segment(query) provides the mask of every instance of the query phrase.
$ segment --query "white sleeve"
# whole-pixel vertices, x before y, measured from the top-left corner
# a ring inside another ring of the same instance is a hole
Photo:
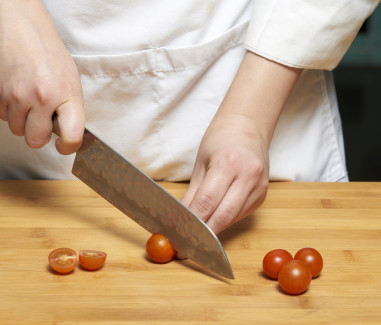
[[[293,67],[331,70],[336,67],[352,43],[364,21],[376,8],[381,0],[254,0],[252,16],[245,42],[245,47],[250,51],[274,61]]]

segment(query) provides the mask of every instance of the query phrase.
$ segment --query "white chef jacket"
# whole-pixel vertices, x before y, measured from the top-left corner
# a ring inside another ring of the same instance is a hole
[[[347,179],[342,132],[332,76],[329,71],[336,66],[350,45],[365,18],[370,15],[379,1],[323,0],[316,1],[238,0],[116,0],[112,1],[94,0],[43,0],[62,38],[74,58],[81,76],[85,103],[86,127],[155,180],[177,181],[190,179],[201,138],[220,104],[232,80],[247,49],[272,60],[291,66],[305,68],[280,117],[270,149],[270,179],[300,181],[338,181]],[[23,138],[12,135],[5,122],[0,121],[0,178],[41,179],[72,179],[71,168],[75,155],[63,156],[57,153],[54,145],[55,137],[42,149],[28,149]]]

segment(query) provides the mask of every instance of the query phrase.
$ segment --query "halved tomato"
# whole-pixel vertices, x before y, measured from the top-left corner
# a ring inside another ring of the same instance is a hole
[[[79,261],[83,268],[87,269],[88,270],[96,270],[100,268],[104,265],[107,255],[105,252],[94,250],[81,250],[79,253]]]
[[[67,248],[59,248],[54,250],[50,253],[48,258],[50,266],[57,272],[60,273],[68,273],[72,271],[76,267],[77,263],[77,258],[76,253],[73,249]]]

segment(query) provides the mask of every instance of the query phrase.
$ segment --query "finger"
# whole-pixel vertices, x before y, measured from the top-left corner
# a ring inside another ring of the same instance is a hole
[[[8,106],[7,102],[3,97],[2,91],[3,92],[0,85],[0,119],[4,121],[8,121]]]
[[[82,143],[85,125],[85,117],[84,113],[83,102],[81,98],[77,97],[74,97],[59,106],[56,111],[58,123],[60,131],[60,136],[56,142],[56,147],[59,152],[64,155],[71,154],[77,151],[80,147]]]
[[[8,121],[8,111],[7,106],[3,105],[2,105],[0,107],[0,119],[6,122]]]
[[[197,189],[189,205],[189,209],[193,212],[202,220],[206,222],[212,214],[223,199],[230,186],[234,179],[234,174],[229,173],[225,173],[217,167],[215,168],[211,167],[207,172],[203,180]]]
[[[9,127],[13,134],[17,135],[18,136],[24,136],[25,132],[26,122],[27,116],[30,109],[30,108],[21,107],[21,106],[17,104],[13,104],[8,106],[7,105],[6,112],[6,121],[8,121],[8,123]]]
[[[4,90],[2,85],[0,83],[0,119],[6,121],[8,120],[7,115],[7,109],[8,105],[6,101],[5,102],[4,94]]]
[[[245,204],[241,210],[237,219],[237,221],[238,221],[255,211],[257,208],[261,206],[265,199],[267,195],[268,186],[268,182],[263,182],[262,184],[257,186],[250,194]]]
[[[267,186],[261,183],[251,184],[247,180],[241,179],[242,180],[235,181],[229,189],[221,203],[208,220],[207,224],[215,234],[218,234],[229,227],[236,222],[242,219],[255,210],[255,208],[259,207],[266,197],[267,190]]]
[[[0,84],[0,116],[3,120],[8,122],[8,125],[12,133],[18,136],[23,136],[25,133],[25,129],[26,119],[30,109],[32,105],[29,98],[27,90],[23,87],[17,87],[11,83],[11,86],[4,84],[2,87]]]
[[[186,206],[188,208],[197,190],[202,182],[202,181],[205,176],[205,172],[204,168],[198,167],[197,161],[192,175],[190,181],[189,185],[187,189],[181,199],[182,204]]]
[[[217,208],[206,222],[210,228],[216,235],[227,228],[234,223],[240,212],[243,208],[250,194],[248,189],[244,189],[240,182],[235,181],[231,185],[229,189],[221,202]]]
[[[44,113],[40,110],[35,109],[31,108],[28,113],[25,119],[20,119],[25,121],[25,130],[24,134],[27,145],[32,148],[39,148],[43,147],[47,143],[48,143],[51,137],[52,129],[51,118],[49,114]],[[9,117],[11,120],[11,112],[9,112]]]

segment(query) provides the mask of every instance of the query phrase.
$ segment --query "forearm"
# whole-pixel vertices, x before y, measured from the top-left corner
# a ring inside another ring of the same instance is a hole
[[[241,65],[216,115],[217,118],[231,114],[239,114],[249,119],[258,136],[261,136],[263,141],[269,146],[278,120],[281,112],[290,94],[302,71],[302,69],[291,68],[266,59],[248,51],[245,56]]]

